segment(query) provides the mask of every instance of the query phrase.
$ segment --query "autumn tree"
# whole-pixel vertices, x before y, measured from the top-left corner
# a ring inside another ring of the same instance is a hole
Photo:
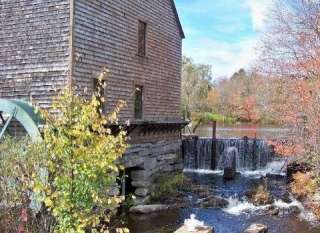
[[[182,109],[184,116],[190,119],[192,112],[202,111],[206,111],[208,107],[207,106],[207,100],[209,92],[212,86],[212,79],[211,66],[202,64],[197,64],[191,59],[183,56],[182,80]]]
[[[289,146],[293,145],[300,148],[299,153],[315,166],[317,173],[320,173],[320,123],[320,28],[320,5],[318,1],[302,0],[277,0],[270,14],[263,40],[262,52],[259,61],[258,68],[261,73],[278,80],[281,94],[278,104],[273,107],[278,111],[279,118],[292,129],[291,133],[292,137]]]

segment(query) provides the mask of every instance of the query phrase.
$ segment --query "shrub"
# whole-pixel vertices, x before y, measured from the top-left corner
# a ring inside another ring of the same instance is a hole
[[[305,173],[297,172],[297,173],[293,175],[293,181],[291,185],[291,189],[294,195],[298,197],[297,198],[301,199],[305,198],[310,195],[314,194],[316,192],[317,184],[315,180],[313,179],[313,175],[311,172],[307,173]]]
[[[112,124],[117,124],[117,114],[121,107],[122,103],[117,107],[115,111],[106,116],[99,113],[100,105],[99,96],[95,96],[89,101],[84,100],[69,91],[65,91],[53,104],[53,112],[58,112],[58,115],[51,115],[47,113],[43,113],[46,124],[44,131],[44,142],[47,152],[47,157],[45,165],[48,171],[48,175],[47,180],[41,179],[40,173],[36,177],[40,178],[35,182],[34,190],[45,204],[56,219],[57,223],[55,232],[67,233],[78,232],[84,232],[90,228],[93,232],[108,232],[109,228],[107,224],[101,225],[100,222],[109,223],[113,212],[118,206],[123,199],[117,196],[110,196],[109,194],[114,187],[119,168],[116,164],[116,160],[125,152],[126,146],[126,140],[125,131],[120,131],[119,135],[113,135],[110,129],[105,125]]]
[[[265,205],[270,204],[273,202],[273,198],[269,191],[266,184],[262,184],[256,187],[255,187],[247,193],[247,196],[254,205]]]
[[[179,194],[179,190],[180,190],[184,189],[184,185],[187,181],[187,179],[184,174],[176,174],[172,175],[166,175],[162,176],[157,180],[157,184],[153,191],[151,195],[152,196],[152,200],[156,201],[169,198],[177,197]]]
[[[127,232],[127,229],[114,229],[109,226],[111,217],[124,198],[117,196],[109,196],[114,187],[120,167],[116,163],[117,159],[123,154],[127,146],[125,133],[122,129],[117,135],[113,135],[108,125],[118,125],[117,115],[124,104],[120,102],[114,111],[105,116],[101,114],[101,99],[98,94],[93,96],[91,100],[85,100],[75,95],[72,91],[66,90],[53,101],[52,114],[41,110],[40,111],[46,123],[43,134],[43,142],[37,144],[20,142],[21,148],[9,140],[5,143],[1,143],[0,151],[6,151],[1,154],[1,178],[6,177],[8,179],[1,179],[0,183],[2,196],[8,205],[17,205],[22,203],[24,214],[30,201],[30,194],[35,195],[39,203],[43,203],[46,209],[55,219],[54,232],[61,233],[108,232],[112,229],[118,232]]]

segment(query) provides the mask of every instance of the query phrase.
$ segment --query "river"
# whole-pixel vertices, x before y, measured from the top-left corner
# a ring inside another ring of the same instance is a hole
[[[219,123],[218,122],[216,134],[217,138],[240,138],[246,136],[250,138],[256,138],[269,140],[283,138],[287,136],[290,131],[286,128],[278,126],[272,125],[247,124],[244,123],[231,125]],[[212,137],[212,125],[208,124],[203,124],[197,129],[196,134],[202,137]]]
[[[296,200],[291,196],[291,203],[287,204],[281,200],[281,195],[287,188],[286,177],[282,170],[284,161],[280,158],[275,158],[269,155],[268,149],[264,141],[282,138],[288,136],[289,130],[284,128],[273,126],[264,126],[245,124],[240,125],[218,125],[217,130],[217,138],[221,141],[218,146],[222,151],[217,153],[215,159],[216,169],[219,169],[219,162],[223,156],[223,152],[228,147],[232,147],[238,150],[237,156],[237,164],[238,173],[235,179],[230,181],[223,180],[223,171],[219,170],[210,170],[212,162],[212,153],[210,143],[210,139],[204,139],[198,140],[197,149],[191,147],[195,143],[190,142],[188,147],[184,147],[185,173],[195,184],[204,185],[208,186],[213,194],[228,199],[229,205],[224,208],[200,208],[195,205],[194,207],[173,209],[159,213],[144,215],[129,215],[127,221],[131,233],[172,233],[182,225],[185,219],[189,218],[191,214],[195,214],[199,220],[204,221],[206,225],[214,227],[216,233],[243,233],[247,227],[254,223],[261,223],[268,226],[268,233],[320,233],[320,228],[313,215],[304,208],[301,203]],[[267,178],[270,192],[274,198],[273,205],[280,209],[280,213],[277,216],[269,214],[265,211],[269,206],[255,206],[246,199],[245,193],[254,185],[260,185],[263,181]],[[198,128],[197,133],[200,137],[212,137],[212,127],[209,125],[203,125]],[[190,193],[190,198],[196,202],[201,198],[196,195]],[[299,214],[290,212],[291,207],[297,208],[302,212]],[[251,140],[241,139],[245,136],[251,138],[264,139],[262,140]],[[198,151],[196,156],[191,153]]]

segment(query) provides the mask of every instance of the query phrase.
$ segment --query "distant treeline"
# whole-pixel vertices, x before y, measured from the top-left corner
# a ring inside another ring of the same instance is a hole
[[[219,79],[218,81],[212,80],[211,67],[207,65],[196,64],[189,58],[184,57],[183,66],[183,82],[182,107],[185,117],[189,119],[196,115],[198,119],[201,113],[207,116],[203,118],[208,118],[208,113],[212,114],[212,118],[217,118],[218,121],[232,121],[251,122],[258,123],[256,122],[275,124],[280,123],[275,110],[275,104],[278,104],[281,98],[281,82],[275,79],[263,77],[253,72],[248,72],[243,69],[241,69],[228,78]]]

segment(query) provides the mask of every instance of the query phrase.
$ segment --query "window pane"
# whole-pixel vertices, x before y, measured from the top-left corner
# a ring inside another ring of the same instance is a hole
[[[138,54],[141,56],[145,56],[146,54],[146,28],[147,26],[145,22],[139,21],[138,34]]]
[[[137,119],[142,119],[143,117],[143,87],[141,86],[137,86],[135,87],[135,91],[134,108],[134,117]]]

